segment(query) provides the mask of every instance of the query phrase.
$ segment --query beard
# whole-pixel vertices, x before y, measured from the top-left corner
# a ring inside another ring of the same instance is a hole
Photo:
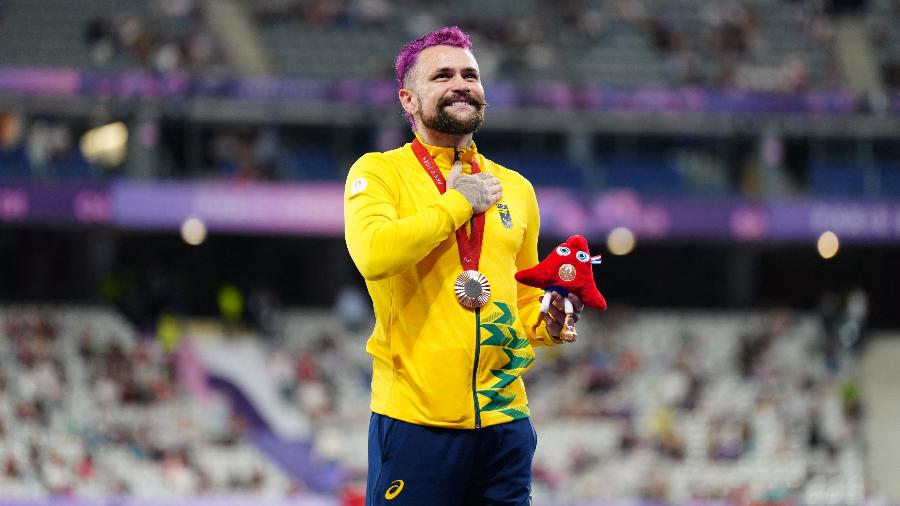
[[[437,105],[434,114],[421,116],[422,125],[430,129],[442,133],[452,135],[464,135],[474,133],[484,123],[484,110],[487,105],[486,102],[470,95],[461,95],[457,94],[441,100]],[[460,119],[446,111],[446,107],[459,100],[464,100],[475,108],[474,114],[466,119]]]

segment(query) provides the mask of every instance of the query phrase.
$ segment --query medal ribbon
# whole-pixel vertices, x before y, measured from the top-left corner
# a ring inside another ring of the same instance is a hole
[[[466,235],[466,225],[462,226],[455,231],[461,264],[464,270],[478,270],[483,239],[485,222],[485,216],[483,212],[472,216],[472,230],[471,235]],[[412,143],[412,150],[428,175],[431,177],[441,194],[446,193],[446,181],[436,163],[417,137]],[[480,168],[473,156],[472,165],[472,174],[480,173]]]

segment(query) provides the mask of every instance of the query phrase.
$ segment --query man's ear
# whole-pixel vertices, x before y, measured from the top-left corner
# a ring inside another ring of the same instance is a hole
[[[403,88],[399,90],[398,94],[401,105],[408,114],[415,116],[419,108],[418,100],[416,99],[415,94],[411,89]]]

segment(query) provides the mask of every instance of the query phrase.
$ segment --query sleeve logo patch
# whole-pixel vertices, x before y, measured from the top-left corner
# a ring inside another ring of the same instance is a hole
[[[354,180],[351,184],[350,191],[351,195],[355,195],[363,191],[367,186],[367,180],[361,177]]]

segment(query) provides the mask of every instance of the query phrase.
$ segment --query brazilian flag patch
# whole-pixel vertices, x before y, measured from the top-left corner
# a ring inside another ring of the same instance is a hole
[[[512,228],[512,218],[509,210],[507,205],[503,204],[497,204],[496,208],[498,208],[501,221],[505,228],[510,229]]]

